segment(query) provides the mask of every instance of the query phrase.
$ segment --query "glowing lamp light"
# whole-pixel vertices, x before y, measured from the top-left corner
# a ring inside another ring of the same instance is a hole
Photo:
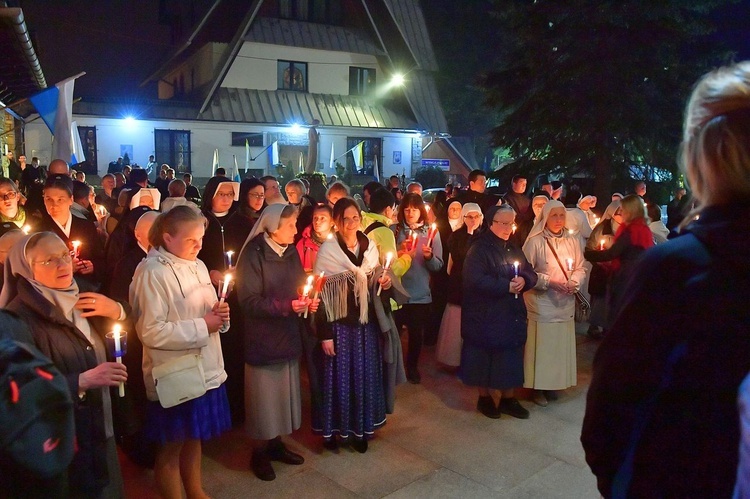
[[[302,130],[301,125],[297,123],[292,123],[290,126],[291,132],[297,134],[295,133],[300,133]]]
[[[406,80],[404,75],[400,73],[395,73],[392,78],[392,84],[396,86],[402,86],[404,85]]]

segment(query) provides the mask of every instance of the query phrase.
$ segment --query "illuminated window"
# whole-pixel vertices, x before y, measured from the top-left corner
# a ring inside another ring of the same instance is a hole
[[[284,61],[279,60],[277,68],[278,89],[283,90],[288,90],[306,92],[308,88],[307,81],[307,64],[302,62]]]

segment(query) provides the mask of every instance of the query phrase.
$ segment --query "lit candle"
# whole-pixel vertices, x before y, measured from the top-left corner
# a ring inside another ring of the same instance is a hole
[[[604,250],[605,243],[605,239],[601,239],[600,242],[600,250]]]
[[[416,232],[413,232],[412,235],[412,240],[410,248],[413,250],[415,249],[417,244],[418,236]]]
[[[330,240],[334,238],[333,233],[329,233],[326,237],[327,240]]]
[[[308,298],[309,294],[313,287],[312,285],[314,277],[312,275],[307,277],[306,282],[303,288],[302,298]],[[306,305],[304,312],[300,312],[297,316],[307,316],[308,311],[308,307]]]
[[[565,261],[567,261],[568,270],[571,271],[573,271],[573,263],[574,263],[573,259],[569,258]]]
[[[598,217],[594,217],[595,225],[599,223],[600,222],[600,218]]]
[[[229,284],[232,278],[232,274],[226,274],[225,277],[223,287],[220,296],[220,304],[223,304],[227,296],[227,295]]]
[[[114,344],[115,354],[116,363],[122,364],[121,334],[121,326],[118,324],[114,326],[113,333]],[[119,397],[124,397],[124,383],[120,382],[118,387]]]
[[[74,258],[77,259],[79,258],[79,251],[81,243],[80,241],[76,240],[74,241],[72,241],[73,250],[74,254]]]
[[[432,223],[431,226],[430,230],[428,234],[428,239],[427,246],[432,248],[432,244],[434,239],[437,232],[437,227],[436,223]]]
[[[514,269],[515,278],[518,278],[519,267],[519,263],[520,262],[516,261],[513,263]],[[515,299],[518,299],[518,293],[515,293]]]
[[[24,225],[22,232],[26,235],[28,235],[29,234],[31,230],[31,226],[27,224],[28,225]]]
[[[386,256],[386,259],[382,274],[381,275],[381,279],[385,276],[387,272],[390,267],[393,257],[393,252],[388,252]],[[377,296],[381,296],[380,295],[382,291],[382,285],[378,284]]]
[[[512,225],[512,232],[514,235],[517,229],[517,225],[518,224],[514,223]]]
[[[316,280],[315,278],[314,292],[312,300],[313,302],[317,299],[319,294],[322,289],[322,287],[325,282],[324,271],[321,271]],[[308,309],[305,310],[304,318],[307,318],[308,313]]]
[[[569,229],[568,232],[571,235],[573,235],[575,231],[573,229]]]
[[[230,271],[233,267],[232,262],[232,257],[234,253],[234,251],[230,251],[232,250],[228,251],[227,250],[226,254],[228,262],[228,268]]]
[[[103,206],[99,206],[99,210],[100,218],[101,218],[105,217],[106,213],[106,208]]]
[[[430,205],[429,204],[425,204],[425,209],[429,214],[430,209]]]

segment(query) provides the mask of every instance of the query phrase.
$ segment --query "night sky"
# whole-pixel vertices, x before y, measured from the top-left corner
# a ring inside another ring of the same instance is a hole
[[[88,74],[76,82],[76,97],[108,97],[119,98],[144,97],[155,98],[154,86],[140,89],[139,84],[158,68],[161,61],[166,60],[175,49],[168,28],[158,24],[158,0],[18,0],[8,2],[23,8],[31,32],[49,85],[82,71]],[[750,0],[741,0],[738,4],[729,6],[716,16],[721,31],[715,36],[722,38],[731,49],[737,52],[737,60],[750,59]],[[468,51],[477,41],[471,37],[471,29],[453,29],[449,26],[434,25],[437,17],[425,12],[431,30],[452,30],[456,43],[465,44]],[[441,10],[451,3],[455,6],[455,0],[422,0],[423,8]],[[193,0],[199,8],[208,0]]]

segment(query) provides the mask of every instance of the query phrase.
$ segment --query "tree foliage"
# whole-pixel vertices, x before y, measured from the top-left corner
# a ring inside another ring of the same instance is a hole
[[[594,175],[597,195],[609,195],[612,178],[627,178],[628,167],[635,164],[656,166],[674,171],[683,107],[693,82],[712,66],[728,58],[711,35],[714,28],[709,16],[712,10],[732,0],[607,0],[494,0],[494,12],[500,32],[500,54],[492,70],[483,79],[487,104],[503,113],[500,124],[491,131],[494,145],[505,147],[528,168],[546,171],[561,169],[568,173],[583,171]]]
[[[425,189],[439,187],[444,187],[447,181],[446,173],[440,168],[432,166],[425,166],[417,169],[415,176],[415,181],[419,182],[423,187]]]

